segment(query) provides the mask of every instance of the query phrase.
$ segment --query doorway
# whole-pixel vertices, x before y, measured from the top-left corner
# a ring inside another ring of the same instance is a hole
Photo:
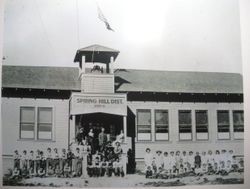
[[[109,114],[103,113],[92,113],[90,114],[84,114],[76,116],[76,131],[74,132],[78,133],[80,128],[84,128],[84,130],[87,134],[90,130],[91,129],[93,129],[94,134],[94,138],[98,138],[98,134],[101,132],[101,128],[104,128],[106,133],[108,137],[108,140],[112,141],[116,140],[116,136],[120,134],[121,130],[123,130],[123,117],[118,115]]]

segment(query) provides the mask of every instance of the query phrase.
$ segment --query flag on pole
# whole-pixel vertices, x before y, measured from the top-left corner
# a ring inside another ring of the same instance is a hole
[[[106,19],[99,6],[97,4],[98,12],[98,17],[101,21],[105,23],[107,29],[113,31],[115,31],[111,28],[110,24],[109,24],[107,19]]]

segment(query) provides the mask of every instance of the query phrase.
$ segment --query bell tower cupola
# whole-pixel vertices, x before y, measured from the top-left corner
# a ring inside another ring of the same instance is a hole
[[[114,63],[120,51],[99,45],[92,45],[87,47],[77,50],[74,61],[79,63],[79,77],[81,80],[81,92],[88,93],[114,93]]]

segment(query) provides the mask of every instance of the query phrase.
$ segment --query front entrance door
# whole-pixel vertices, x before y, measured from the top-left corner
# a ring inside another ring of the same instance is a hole
[[[115,137],[120,134],[121,130],[123,130],[123,118],[122,116],[109,114],[103,113],[94,113],[90,114],[85,114],[76,116],[76,134],[82,126],[87,134],[90,130],[91,129],[93,129],[95,139],[98,139],[98,135],[101,131],[101,128],[104,128],[109,140],[113,141],[117,138]]]

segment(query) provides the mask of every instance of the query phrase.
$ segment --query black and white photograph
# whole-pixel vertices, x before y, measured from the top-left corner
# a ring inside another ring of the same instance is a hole
[[[46,187],[165,187],[195,185],[244,185],[244,127],[244,100],[240,13],[240,0],[5,0],[4,7],[2,72],[1,89],[2,174],[3,186]]]

